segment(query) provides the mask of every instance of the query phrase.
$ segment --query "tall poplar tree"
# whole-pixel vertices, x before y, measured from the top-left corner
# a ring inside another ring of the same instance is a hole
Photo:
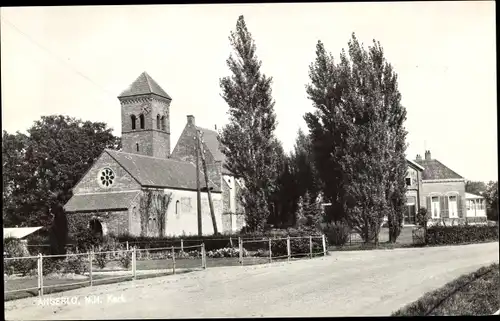
[[[261,64],[256,55],[256,45],[244,21],[244,16],[239,16],[236,26],[236,31],[231,33],[229,39],[234,51],[227,60],[227,64],[233,76],[221,78],[220,83],[223,98],[229,106],[229,124],[223,128],[220,139],[224,147],[223,152],[227,158],[227,169],[244,180],[244,187],[241,194],[241,199],[245,212],[247,226],[249,230],[256,231],[263,230],[270,212],[269,200],[276,190],[277,168],[277,160],[279,156],[276,152],[277,143],[274,133],[277,124],[271,87],[272,78],[265,76],[260,70]]]

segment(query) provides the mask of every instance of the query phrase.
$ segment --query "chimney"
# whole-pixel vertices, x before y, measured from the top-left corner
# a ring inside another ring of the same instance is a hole
[[[431,160],[431,154],[430,150],[427,150],[425,153],[425,160]]]
[[[416,161],[418,162],[422,161],[421,155],[419,154],[417,154],[416,157]]]
[[[195,119],[193,115],[187,115],[187,124],[190,125],[195,125]]]

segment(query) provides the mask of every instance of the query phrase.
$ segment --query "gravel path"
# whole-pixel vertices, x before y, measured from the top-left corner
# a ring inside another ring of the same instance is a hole
[[[6,320],[110,319],[133,318],[181,318],[285,316],[384,316],[417,299],[425,292],[436,289],[459,276],[477,269],[482,266],[499,261],[499,243],[482,244],[430,248],[343,252],[334,252],[325,258],[267,265],[242,267],[224,267],[186,274],[97,286],[46,296],[52,298],[63,297],[73,300],[67,304],[49,303],[41,304],[38,298],[23,299],[4,303]],[[89,297],[94,298],[93,303],[84,300]]]

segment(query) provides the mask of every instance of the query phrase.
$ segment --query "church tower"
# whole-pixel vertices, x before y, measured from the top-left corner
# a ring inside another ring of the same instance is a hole
[[[144,71],[129,87],[118,96],[121,106],[121,114],[122,126],[121,135],[123,152],[138,154],[162,158],[168,158],[170,154],[170,133],[169,110],[172,98]]]

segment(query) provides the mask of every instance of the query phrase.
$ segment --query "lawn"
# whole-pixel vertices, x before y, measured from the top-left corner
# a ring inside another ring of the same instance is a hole
[[[104,270],[93,265],[93,284],[98,285],[114,283],[132,280],[132,273],[130,267],[128,270],[122,269],[117,261],[109,261]],[[90,279],[87,274],[74,277],[44,277],[44,294],[56,293],[75,289],[88,286],[90,285]],[[35,289],[4,294],[4,301],[36,296],[38,295],[37,285],[37,276],[20,278],[4,279],[4,291],[11,291],[30,288]],[[138,260],[136,278],[139,279],[171,275],[173,272],[173,267],[172,260],[162,259],[155,260]],[[185,273],[201,269],[201,259],[176,259],[176,274]],[[238,256],[231,258],[207,258],[206,264],[207,268],[226,266],[238,266],[240,265]],[[269,259],[262,257],[245,257],[243,260],[243,266],[269,263]],[[273,259],[273,262],[286,261],[286,258]],[[56,285],[58,287],[49,287]],[[123,272],[117,274],[118,271]]]
[[[499,264],[497,263],[478,270],[470,274],[464,275],[435,291],[427,293],[418,300],[395,312],[392,316],[431,316],[486,315],[490,315],[496,312],[500,307],[500,285]]]

